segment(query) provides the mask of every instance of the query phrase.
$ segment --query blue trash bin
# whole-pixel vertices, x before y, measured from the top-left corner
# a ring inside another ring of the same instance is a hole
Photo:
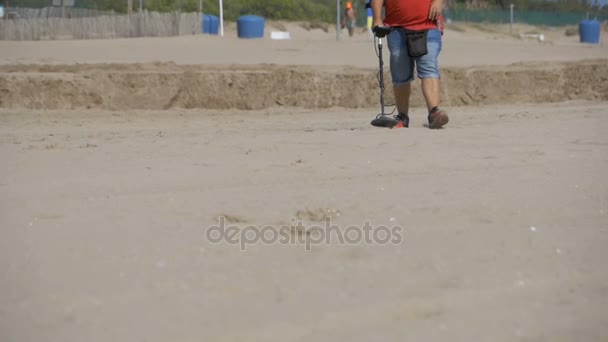
[[[208,34],[210,31],[210,22],[208,18],[210,16],[206,15],[203,15],[202,24],[203,29],[202,32],[204,34]]]
[[[583,43],[599,44],[600,40],[600,36],[601,26],[600,22],[597,20],[582,20],[579,25],[579,30],[580,42]]]
[[[216,35],[218,34],[219,26],[219,17],[212,15],[204,15],[203,18],[203,33],[205,34]]]
[[[241,38],[251,39],[254,38],[264,38],[264,18],[259,16],[251,15],[246,15],[238,18],[237,23],[237,29],[238,37]]]
[[[213,33],[217,35],[218,33],[219,35],[220,25],[220,20],[218,16],[214,16],[215,25],[214,28]]]
[[[219,18],[220,17],[211,15],[210,17],[211,21],[210,34],[215,35],[217,35],[219,32]]]

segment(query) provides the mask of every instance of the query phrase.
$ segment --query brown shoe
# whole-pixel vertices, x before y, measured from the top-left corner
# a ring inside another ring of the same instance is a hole
[[[438,107],[434,107],[430,112],[428,117],[429,127],[431,129],[439,129],[441,128],[449,122],[449,118],[447,114],[448,113],[443,110],[439,109]]]

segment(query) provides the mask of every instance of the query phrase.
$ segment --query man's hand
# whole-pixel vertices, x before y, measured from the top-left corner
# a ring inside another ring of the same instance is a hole
[[[431,7],[429,13],[429,19],[432,20],[437,20],[441,14],[443,9],[443,0],[432,0]]]
[[[374,26],[373,28],[373,32],[375,36],[379,38],[383,38],[387,36],[392,30],[392,28],[391,27],[383,26]]]
[[[372,31],[375,35],[377,27],[385,25],[384,24],[382,20],[378,20],[374,19],[372,25]]]

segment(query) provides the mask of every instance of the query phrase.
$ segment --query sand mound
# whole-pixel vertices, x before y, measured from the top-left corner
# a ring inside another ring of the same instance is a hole
[[[378,90],[375,70],[366,69],[263,65],[257,66],[231,66],[179,65],[167,63],[155,64],[59,65],[21,65],[0,67],[0,108],[61,109],[96,108],[113,110],[191,108],[228,109],[260,109],[278,106],[313,108],[343,107],[348,108],[366,108],[378,106]],[[590,60],[581,62],[545,64],[517,64],[505,67],[459,68],[447,68],[443,70],[444,102],[449,106],[488,104],[539,102],[555,102],[569,100],[608,100],[608,60]],[[412,105],[422,105],[421,93],[416,88]]]

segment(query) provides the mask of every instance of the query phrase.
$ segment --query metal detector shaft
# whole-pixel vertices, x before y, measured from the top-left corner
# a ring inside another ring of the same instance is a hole
[[[383,38],[379,37],[378,39],[379,59],[379,76],[380,98],[380,102],[381,108],[380,115],[385,115],[384,95],[384,91],[385,89],[384,85],[383,58],[383,50],[382,52],[383,44]]]
[[[384,92],[385,88],[384,83],[384,76],[383,65],[384,67],[383,58],[383,50],[382,52],[383,44],[383,40],[391,31],[391,27],[383,26],[375,26],[373,29],[374,35],[378,38],[379,68],[379,76],[380,96],[381,108],[380,115],[383,116],[385,115]]]

